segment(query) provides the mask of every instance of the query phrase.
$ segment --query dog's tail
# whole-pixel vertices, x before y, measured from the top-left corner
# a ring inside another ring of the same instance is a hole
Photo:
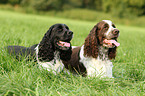
[[[35,49],[38,44],[36,44],[30,47],[18,46],[9,46],[5,47],[8,51],[9,54],[16,57],[16,59],[21,60],[23,58],[27,58],[25,59],[30,60],[35,59]]]

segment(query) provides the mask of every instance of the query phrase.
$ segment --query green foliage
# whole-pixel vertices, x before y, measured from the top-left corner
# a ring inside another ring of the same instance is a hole
[[[114,16],[122,18],[131,17],[132,17],[132,15],[140,16],[145,15],[145,0],[1,0],[0,3],[4,3],[2,4],[8,3],[13,5],[17,5],[18,4],[25,7],[30,7],[38,11],[46,11],[55,10],[59,11],[64,9],[77,8],[82,8],[89,9],[93,10],[106,12],[108,13],[112,13]]]
[[[62,10],[63,8],[63,7],[67,1],[68,0],[22,0],[21,3],[22,6],[28,6],[34,8],[36,10],[40,11],[41,10],[45,11],[52,10]]]
[[[60,2],[56,2],[59,0],[31,0],[31,4],[33,8],[34,6],[34,9],[39,10],[45,10],[43,11],[47,10],[58,9],[57,7],[61,6],[60,5],[59,6]],[[56,5],[55,6],[55,4],[56,4]]]
[[[20,4],[20,2],[23,0],[0,0],[0,3],[3,4],[7,4],[8,3],[13,5]]]
[[[20,4],[20,1],[22,0],[8,0],[9,3],[13,5]]]
[[[113,73],[114,79],[104,78],[87,78],[79,76],[75,76],[63,73],[63,72],[59,74],[55,75],[45,70],[40,70],[38,66],[34,62],[18,61],[12,57],[4,50],[4,46],[13,45],[30,46],[34,44],[39,43],[45,33],[52,24],[59,23],[64,23],[68,25],[70,29],[74,32],[74,37],[72,41],[71,40],[72,45],[79,46],[83,44],[86,37],[89,33],[92,28],[98,21],[87,22],[89,21],[82,21],[63,19],[58,18],[54,17],[43,16],[22,14],[13,12],[4,11],[0,10],[0,42],[1,49],[0,52],[0,95],[5,96],[35,96],[67,96],[65,95],[72,96],[121,96],[123,95],[128,96],[132,95],[133,96],[144,96],[145,84],[144,85],[145,75],[145,65],[144,67],[145,61],[145,49],[144,51],[145,46],[144,42],[145,40],[144,35],[145,37],[145,28],[138,27],[132,26],[117,25],[117,21],[114,22],[120,31],[120,36],[118,41],[121,45],[119,47],[117,51],[117,55],[116,59],[112,61],[114,66],[113,69]]]
[[[101,11],[102,7],[102,0],[80,0],[81,2],[81,6],[82,8],[86,8],[96,10]]]
[[[125,3],[121,0],[103,0],[103,10],[108,13],[110,12],[111,13],[115,16],[117,16],[121,18],[125,16],[126,14],[125,10],[126,12],[126,7]],[[112,4],[112,2],[113,2],[113,3]]]
[[[121,18],[126,17],[128,17],[130,15],[139,15],[137,16],[141,15],[145,15],[145,0],[103,0],[102,6],[104,11],[106,12],[110,12],[117,16]]]
[[[5,4],[9,1],[7,0],[0,0],[0,3]]]
[[[30,6],[31,0],[22,0],[20,3],[21,6],[26,6],[24,7],[28,6],[26,7]]]

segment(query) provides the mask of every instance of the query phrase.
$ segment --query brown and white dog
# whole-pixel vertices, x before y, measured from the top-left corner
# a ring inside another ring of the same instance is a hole
[[[84,44],[80,47],[73,48],[72,51],[71,60],[67,61],[63,61],[63,65],[64,64],[66,69],[75,74],[80,74],[83,76],[87,76],[96,77],[98,76],[103,77],[107,77],[112,78],[112,69],[113,65],[111,61],[109,60],[114,59],[115,59],[116,55],[116,50],[119,45],[119,44],[117,41],[117,39],[119,35],[119,31],[115,26],[110,20],[103,20],[94,26],[85,40]]]

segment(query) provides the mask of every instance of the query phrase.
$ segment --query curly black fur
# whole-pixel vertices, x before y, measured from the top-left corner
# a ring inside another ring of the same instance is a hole
[[[36,44],[30,47],[18,46],[8,46],[5,48],[9,50],[8,51],[11,55],[15,55],[16,57],[16,59],[20,60],[20,58],[27,57],[29,56],[34,58],[35,59],[34,57],[36,56],[36,52],[35,48],[39,45],[38,50],[38,57],[40,61],[44,62],[48,62],[54,59],[55,53],[54,55],[55,51],[59,51],[60,59],[67,61],[68,60],[71,58],[71,53],[72,53],[71,49],[71,45],[69,48],[63,48],[63,46],[59,46],[57,43],[60,41],[61,41],[65,42],[70,43],[70,41],[72,38],[73,32],[69,30],[68,26],[64,24],[55,24],[51,26],[48,31],[47,31],[39,44]]]
[[[71,42],[69,41],[73,38],[71,37],[73,36],[69,37],[69,40],[67,36],[64,35],[69,34],[65,32],[71,32],[71,31],[64,29],[60,35],[61,36],[57,36],[55,35],[59,33],[56,32],[60,27],[60,29],[62,28],[66,28],[64,27],[69,28],[64,24],[56,24],[52,26],[51,26],[49,30],[47,31],[39,45],[39,49],[38,56],[40,61],[43,61],[48,62],[54,59],[54,53],[56,50],[60,52],[60,59],[67,61],[68,60],[71,58],[71,52],[72,54],[71,47],[67,50],[63,50],[58,48],[57,46],[56,48],[56,44],[55,44],[58,39],[58,41],[62,39],[59,39],[63,37],[64,41],[66,40],[67,42]],[[58,29],[57,28],[58,26]],[[71,34],[72,35],[72,32]]]
[[[60,59],[64,61],[67,61],[71,59],[72,49],[71,51],[72,48],[70,46],[70,49],[66,51],[60,50]]]
[[[51,33],[54,26],[50,27],[49,29],[45,34],[42,40],[39,45],[39,50],[38,54],[40,62],[41,61],[50,61],[54,59],[54,51],[55,51],[54,47],[52,43]]]

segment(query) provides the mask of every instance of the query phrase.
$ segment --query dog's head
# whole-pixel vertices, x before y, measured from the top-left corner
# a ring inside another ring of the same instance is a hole
[[[102,36],[98,38],[101,38],[101,41],[99,42],[102,42],[103,46],[109,48],[114,48],[115,46],[118,47],[119,45],[118,41],[117,43],[117,39],[119,36],[119,31],[116,27],[114,23],[111,22],[113,21],[107,20],[105,20],[101,21],[98,25],[97,31],[98,33],[97,32],[98,36]]]
[[[85,41],[85,55],[95,57],[93,58],[97,58],[99,50],[99,47],[102,46],[109,49],[109,50],[108,54],[110,59],[115,58],[116,54],[116,49],[119,45],[118,41],[117,43],[117,39],[119,36],[119,30],[114,26],[116,25],[111,22],[113,21],[107,20],[103,20],[101,21],[95,25],[88,36]]]
[[[47,38],[52,42],[50,42],[57,51],[58,49],[61,50],[68,50],[71,46],[70,42],[73,37],[73,33],[70,29],[69,31],[69,27],[67,25],[63,24],[56,24],[52,26],[51,26],[49,30],[48,30],[46,34],[46,38]]]
[[[45,34],[42,40],[39,45],[39,51],[38,55],[43,61],[46,60],[44,61],[49,61],[53,59],[54,57],[54,53],[56,50],[59,51],[61,56],[60,57],[60,58],[65,59],[68,57],[69,58],[71,57],[66,55],[70,55],[71,53],[71,44],[70,42],[73,37],[73,33],[70,29],[69,31],[69,27],[67,25],[63,24],[54,24],[54,26],[53,24]],[[62,55],[63,54],[65,55]]]
[[[95,25],[93,29],[92,29],[95,34],[95,35],[98,40],[99,45],[103,45],[105,47],[110,48],[114,48],[115,46],[119,46],[119,43],[117,43],[117,39],[119,36],[119,31],[116,27],[114,23],[111,22],[113,21],[107,20],[103,20],[101,21]]]

